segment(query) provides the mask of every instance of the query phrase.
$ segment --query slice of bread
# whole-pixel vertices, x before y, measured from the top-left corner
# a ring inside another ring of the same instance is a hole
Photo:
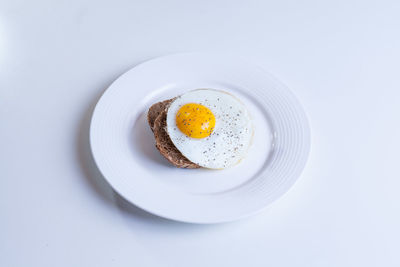
[[[169,105],[174,99],[170,99],[160,102],[158,102],[152,105],[149,109],[147,115],[148,122],[151,129],[154,133],[154,123],[157,117],[165,110],[166,110]]]
[[[170,163],[179,168],[188,168],[192,169],[196,168],[200,168],[200,166],[192,162],[185,157],[181,153],[175,146],[171,140],[166,130],[166,124],[167,110],[169,105],[174,99],[170,99],[162,102],[159,102],[151,106],[148,112],[148,122],[154,134],[155,139],[156,143],[156,147],[160,152]]]

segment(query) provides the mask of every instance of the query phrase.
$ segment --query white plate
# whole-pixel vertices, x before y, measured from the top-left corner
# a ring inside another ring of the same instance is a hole
[[[90,139],[92,151],[97,165],[106,179],[117,192],[129,201],[145,210],[160,216],[175,220],[196,223],[215,223],[235,220],[249,215],[261,210],[286,192],[295,182],[305,165],[310,145],[310,130],[305,114],[298,101],[288,89],[269,74],[257,67],[243,60],[223,55],[204,53],[188,53],[165,56],[148,61],[135,67],[118,78],[106,91],[97,104],[91,122]],[[153,135],[147,123],[146,112],[153,103],[176,96],[184,92],[198,88],[212,88],[231,92],[245,103],[254,119],[255,131],[253,143],[248,155],[241,163],[229,169],[219,170],[196,169],[192,170],[175,168],[166,161],[155,148]]]

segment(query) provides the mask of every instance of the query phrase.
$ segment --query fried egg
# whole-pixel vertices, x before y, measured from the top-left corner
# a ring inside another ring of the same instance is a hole
[[[223,169],[236,164],[244,157],[251,143],[253,134],[253,127],[250,115],[245,106],[237,98],[230,94],[222,91],[211,89],[197,89],[186,93],[176,98],[170,105],[167,112],[167,131],[171,140],[176,147],[186,158],[202,167],[213,169]]]

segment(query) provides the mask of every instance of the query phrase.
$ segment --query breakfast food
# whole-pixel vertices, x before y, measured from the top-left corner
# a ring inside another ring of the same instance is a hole
[[[148,111],[148,122],[154,134],[157,148],[164,157],[176,167],[185,168],[197,168],[202,167],[212,169],[223,169],[235,165],[244,157],[250,145],[254,131],[249,113],[243,104],[235,97],[225,92],[211,89],[197,89],[183,94],[175,98],[154,104]]]
[[[156,142],[156,147],[165,158],[171,163],[175,166],[181,168],[199,168],[200,166],[190,161],[185,157],[181,153],[174,145],[171,140],[166,130],[166,110],[168,106],[172,101],[172,99],[159,102],[151,106],[148,113],[148,121],[151,128],[154,134]]]

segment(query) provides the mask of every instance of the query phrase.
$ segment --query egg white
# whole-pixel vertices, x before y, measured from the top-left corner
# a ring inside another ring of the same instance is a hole
[[[235,97],[228,93],[222,91],[211,89],[197,89],[186,93],[178,97],[170,104],[167,114],[167,131],[173,143],[182,154],[191,161],[203,167],[213,169],[221,169],[229,167],[239,162],[245,155],[251,143],[254,129],[252,124],[251,117],[245,106]],[[181,106],[190,103],[197,103],[206,106],[211,110],[215,117],[216,122],[215,127],[212,133],[209,137],[199,139],[188,137],[178,129],[176,122],[176,115]]]

